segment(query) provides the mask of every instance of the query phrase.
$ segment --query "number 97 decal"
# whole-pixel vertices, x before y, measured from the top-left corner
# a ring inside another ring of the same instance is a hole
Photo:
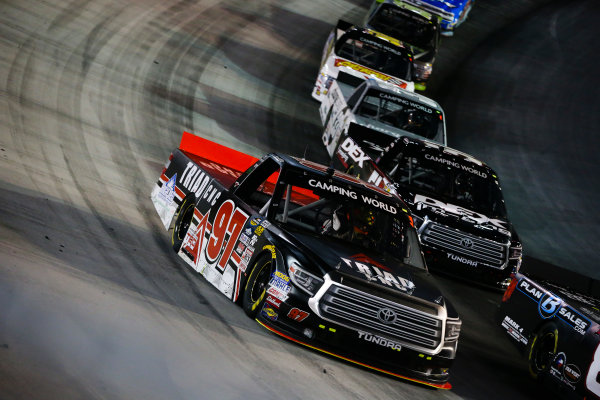
[[[209,210],[203,215],[196,209],[194,215],[199,221],[195,228],[188,231],[182,248],[192,256],[195,267],[197,270],[201,252],[205,246],[205,259],[209,264],[213,264],[215,269],[223,272],[228,262],[232,255],[237,255],[233,251],[235,243],[237,242],[243,227],[249,216],[244,212],[235,206],[232,200],[226,200],[220,206],[216,213],[212,224],[208,223]],[[204,243],[207,232],[209,235],[208,241]]]

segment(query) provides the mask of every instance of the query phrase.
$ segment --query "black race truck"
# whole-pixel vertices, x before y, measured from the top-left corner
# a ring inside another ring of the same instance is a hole
[[[173,248],[184,261],[231,300],[240,304],[245,312],[269,330],[292,341],[375,370],[437,388],[450,389],[449,370],[455,358],[461,323],[456,311],[436,286],[433,278],[428,272],[413,221],[406,205],[400,198],[378,187],[319,164],[281,154],[272,153],[258,159],[185,132],[180,147],[173,151],[152,192],[151,198],[165,228],[172,229],[171,240]]]

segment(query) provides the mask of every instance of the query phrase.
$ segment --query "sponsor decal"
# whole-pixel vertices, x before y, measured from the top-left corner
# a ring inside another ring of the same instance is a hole
[[[252,256],[254,252],[254,251],[253,247],[249,246],[244,250],[244,252],[241,257],[241,260],[239,264],[239,269],[244,272],[245,272]]]
[[[196,199],[204,199],[213,207],[222,193],[211,183],[212,179],[209,175],[193,162],[189,161],[180,178],[180,184],[186,189],[195,194]]]
[[[371,183],[391,193],[397,194],[395,184],[390,181],[385,175],[381,175],[377,170],[373,170],[371,174],[368,179],[368,183]]]
[[[264,247],[263,245],[263,250],[269,250],[271,254],[272,259],[276,259],[276,255],[275,246],[271,245],[265,245]],[[289,277],[288,280],[289,282]],[[277,270],[276,272],[278,272]]]
[[[465,171],[478,176],[484,179],[488,177],[487,173],[479,170],[471,166],[467,165],[454,161],[441,157],[426,153],[424,156],[425,159],[439,163],[448,166]]]
[[[281,300],[278,299],[270,295],[268,295],[266,299],[266,302],[270,303],[274,308],[279,308],[281,304]]]
[[[523,343],[521,344],[528,345],[528,339],[524,336],[523,332],[523,328],[516,322],[508,316],[506,316],[502,322],[501,326],[506,329],[507,333],[518,342]]]
[[[173,202],[175,195],[175,189],[177,178],[177,173],[176,173],[165,183],[164,183],[158,194],[159,198],[168,204]]]
[[[453,261],[455,261],[468,265],[475,267],[479,266],[478,265],[478,262],[467,258],[462,256],[456,255],[451,253],[447,253],[447,257]]]
[[[289,283],[290,279],[287,275],[279,271],[275,271],[273,275]]]
[[[286,276],[288,275],[282,274],[285,278],[283,278],[275,274],[279,271],[276,271],[276,272],[272,274],[271,279],[269,283],[270,286],[275,288],[282,292],[286,293],[287,294],[291,289],[290,285],[289,284],[289,277]]]
[[[564,377],[570,382],[573,383],[577,383],[579,380],[581,376],[581,370],[576,365],[572,364],[569,364],[565,366],[563,373]]]
[[[288,312],[287,317],[293,320],[299,322],[301,322],[305,319],[311,314],[297,308],[293,308]]]
[[[249,241],[249,237],[245,234],[243,232],[240,236],[240,242],[241,242],[246,245],[248,245]]]
[[[551,375],[566,386],[575,391],[575,386],[574,384],[578,382],[581,376],[581,371],[576,365],[572,364],[567,364],[567,358],[565,352],[558,352],[551,363],[549,371],[550,375]]]
[[[401,351],[402,345],[394,341],[371,334],[366,332],[358,331],[359,340],[360,339],[385,347],[389,348],[395,351]]]
[[[378,79],[385,81],[389,81],[404,89],[408,87],[407,83],[391,76],[384,74],[380,72],[352,62],[347,60],[341,59],[335,59],[334,64],[335,67],[346,67],[367,75],[368,76],[372,76]]]
[[[265,303],[261,311],[262,315],[271,320],[276,321],[278,318],[278,312],[270,305],[271,304]]]
[[[266,293],[281,301],[283,301],[287,300],[289,290],[285,291],[280,289],[272,286],[267,289]]]
[[[538,311],[541,317],[545,319],[551,318],[557,316],[568,325],[572,327],[579,335],[584,335],[587,330],[591,325],[591,321],[580,313],[568,305],[563,303],[562,299],[549,292],[546,291],[533,282],[523,278],[516,287],[531,299],[538,303]]]
[[[545,319],[552,318],[558,312],[560,307],[562,303],[562,300],[550,293],[545,293],[540,300],[538,304],[538,310],[541,317]]]
[[[264,229],[271,225],[270,224],[269,222],[260,217],[255,217],[250,221],[251,229],[253,229],[253,233],[258,236],[261,236],[264,231]]]
[[[591,321],[571,307],[566,305],[559,310],[558,314],[559,318],[570,326],[577,332],[583,336],[591,324]]]
[[[318,188],[327,191],[354,199],[359,199],[359,197],[355,191],[332,184],[315,180],[316,179],[309,179],[308,184],[312,187]],[[384,202],[378,200],[374,198],[361,194],[360,198],[364,203],[376,208],[384,210],[392,214],[397,214],[397,209],[393,206]]]
[[[417,210],[424,210],[429,209],[437,214],[445,216],[449,214],[459,216],[461,220],[476,224],[476,228],[495,230],[508,236],[512,235],[507,229],[507,222],[499,219],[492,219],[480,213],[455,205],[437,200],[423,195],[418,194],[415,196],[414,203]]]
[[[236,252],[241,255],[244,251],[246,248],[246,246],[241,241],[238,243],[238,247],[236,248]]]
[[[347,152],[349,156],[353,160],[358,164],[360,168],[363,168],[363,161],[369,161],[370,159],[354,141],[348,136],[341,145],[341,149]]]
[[[429,114],[433,114],[434,110],[420,103],[417,103],[413,101],[400,97],[384,92],[380,92],[379,97],[393,102],[402,104],[408,106],[412,108],[418,109]]]
[[[518,284],[517,287],[519,290],[531,297],[536,301],[539,301],[545,292],[537,285],[535,283],[525,279],[521,279]]]
[[[345,263],[355,271],[360,273],[368,280],[377,282],[384,285],[398,289],[406,293],[410,294],[414,291],[415,287],[414,283],[408,279],[391,273],[384,269],[377,266],[378,263],[361,254],[362,255],[357,255],[357,260],[352,257],[349,259],[345,258],[341,258]]]
[[[250,238],[249,242],[249,246],[255,246],[255,245],[258,240],[258,236],[254,235]]]

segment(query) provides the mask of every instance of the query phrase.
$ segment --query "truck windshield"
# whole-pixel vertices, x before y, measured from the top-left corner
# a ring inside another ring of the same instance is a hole
[[[429,21],[425,18],[408,10],[403,9],[393,4],[382,4],[368,22],[368,26],[372,29],[390,36],[423,50],[428,51],[434,48],[437,34],[437,25]]]
[[[386,74],[406,80],[412,80],[412,63],[406,53],[396,46],[382,45],[373,37],[363,36],[355,37],[352,35],[345,39],[336,52],[338,56],[342,57],[361,65]]]
[[[493,177],[472,165],[458,162],[437,162],[442,158],[435,157],[425,152],[424,157],[406,157],[401,154],[396,158],[394,163],[387,165],[391,170],[387,171],[396,184],[415,193],[427,195],[433,198],[438,198],[493,218],[507,219],[505,205],[498,181]]]
[[[385,200],[375,192],[370,192],[342,181],[326,179],[317,175],[311,176],[304,173],[293,178],[288,173],[286,188],[276,210],[275,220],[291,228],[345,242],[350,246],[373,251],[384,257],[391,257],[402,263],[422,269],[426,268],[422,257],[417,235],[408,218],[401,208],[401,204],[393,201]]]
[[[428,139],[433,139],[439,135],[443,138],[444,123],[442,114],[439,110],[432,108],[428,105],[399,96],[393,93],[374,89],[370,89],[357,108],[357,115],[370,119],[378,121],[388,126],[410,132]]]

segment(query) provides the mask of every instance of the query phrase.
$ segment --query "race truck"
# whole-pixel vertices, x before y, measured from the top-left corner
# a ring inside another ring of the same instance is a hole
[[[363,26],[399,40],[413,53],[413,78],[416,90],[425,90],[427,81],[430,77],[440,42],[440,17],[430,13],[403,1],[390,0],[374,1],[363,22]]]
[[[393,139],[403,136],[427,139],[442,144],[446,144],[446,136],[444,112],[438,103],[422,95],[401,89],[389,84],[369,79],[355,88],[338,81],[333,82],[327,94],[321,103],[319,110],[324,129],[322,140],[325,145],[330,156],[333,156],[335,148],[339,143],[340,138],[350,133],[354,136],[359,136],[365,141],[384,146]]]
[[[441,18],[441,26],[442,30],[441,34],[445,36],[452,36],[454,33],[454,29],[463,23],[467,18],[474,4],[475,0],[396,0],[395,3],[408,3]],[[384,0],[375,0],[375,3],[380,3]]]
[[[246,314],[274,333],[295,342],[374,370],[437,388],[450,389],[449,369],[455,357],[461,325],[457,312],[436,286],[432,276],[428,272],[409,210],[400,198],[372,185],[319,164],[285,155],[272,153],[258,159],[185,132],[180,145],[173,151],[152,192],[151,198],[165,228],[173,226],[171,236],[172,247],[183,260],[232,301],[240,304]]]
[[[347,22],[339,20],[337,25],[330,34],[324,47],[319,74],[312,92],[312,97],[320,102],[327,93],[332,83],[336,79],[354,87],[358,86],[364,79],[376,79],[387,82],[407,90],[414,91],[415,87],[413,80],[413,57],[411,51],[396,39],[372,30],[356,27]]]
[[[498,315],[499,323],[527,359],[531,375],[554,393],[555,397],[595,399],[600,398],[600,300],[568,288],[559,286],[549,282],[538,281],[521,273],[516,273],[504,294]]]
[[[522,257],[522,247],[517,234],[509,221],[497,174],[484,163],[458,150],[406,136],[395,139],[383,149],[352,133],[340,139],[334,153],[333,165],[393,193],[399,194],[408,204],[423,247],[428,266],[433,271],[452,275],[490,287],[504,289],[510,281],[510,274],[520,268]]]

